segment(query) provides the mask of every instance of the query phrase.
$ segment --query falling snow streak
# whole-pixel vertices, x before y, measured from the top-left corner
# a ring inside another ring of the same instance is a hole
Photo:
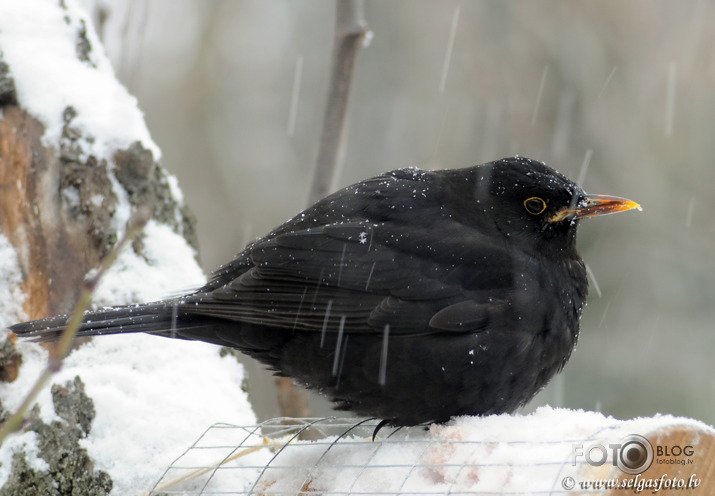
[[[307,286],[304,290],[302,295],[300,301],[296,314],[292,330],[295,331],[302,308],[307,292]]]
[[[346,315],[341,316],[340,321],[337,338],[334,361],[332,371],[332,376],[337,376],[342,350],[341,346],[343,337]]]
[[[324,267],[321,267],[321,269],[318,277],[316,282],[315,289],[313,297],[311,304],[311,307],[315,307],[316,301],[317,301],[317,297],[320,291],[321,285],[323,283]]]
[[[340,349],[340,357],[338,369],[337,373],[336,388],[339,388],[340,384],[340,380],[342,376],[343,371],[343,367],[349,339],[350,335],[346,335],[342,346]]]
[[[666,98],[665,123],[665,135],[668,136],[672,135],[675,110],[676,78],[677,80],[677,63],[671,62],[668,68]]]
[[[600,99],[604,93],[611,80],[616,72],[617,66],[614,66],[613,68],[606,79],[599,93],[597,98]]]
[[[287,134],[291,137],[294,135],[300,91],[302,81],[303,61],[303,56],[297,56],[292,89],[287,126]]]
[[[591,160],[593,153],[593,149],[587,149],[584,158],[582,162],[581,167],[576,183],[582,187],[583,187],[585,179]]]
[[[343,247],[340,261],[338,271],[337,285],[340,286],[341,282],[342,275],[343,269],[345,265],[345,256],[347,244],[344,244]]]
[[[365,287],[365,291],[367,291],[373,274],[376,264],[376,262],[373,262],[366,281]]]
[[[594,274],[592,270],[588,264],[584,264],[586,269],[587,274],[592,283],[595,290],[599,298],[601,298],[602,294],[599,286]]]
[[[388,354],[389,330],[389,324],[385,324],[383,332],[383,339],[381,353],[380,365],[378,377],[378,383],[382,386],[384,386],[386,382],[387,354]]]
[[[451,61],[456,35],[457,28],[460,14],[460,7],[458,6],[454,9],[448,42],[443,63],[439,87],[439,92],[443,93],[445,89]]]
[[[320,347],[323,348],[324,344],[325,337],[329,320],[331,309],[333,303],[332,299],[328,301],[325,312],[325,315],[321,331]]]
[[[543,69],[539,86],[536,99],[533,110],[531,122],[532,126],[535,125],[537,118],[541,102],[546,81],[549,67],[547,63]]]
[[[692,223],[692,221],[695,209],[695,205],[696,201],[695,198],[691,198],[689,202],[686,214],[686,222],[685,224],[687,228],[691,227]]]

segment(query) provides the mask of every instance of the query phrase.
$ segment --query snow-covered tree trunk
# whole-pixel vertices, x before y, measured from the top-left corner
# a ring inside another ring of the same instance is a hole
[[[17,28],[12,30],[12,8],[5,8],[0,44],[3,69],[0,73],[2,116],[0,123],[0,180],[4,190],[0,198],[0,223],[3,233],[16,250],[23,276],[24,310],[28,318],[36,318],[70,311],[75,302],[84,276],[108,251],[124,228],[131,209],[142,203],[150,205],[156,221],[167,225],[194,245],[193,225],[172,185],[172,178],[158,165],[159,151],[151,140],[135,101],[116,80],[97,40],[87,26],[88,21],[70,7],[47,2],[42,16],[30,15],[30,9],[15,8]],[[52,31],[47,36],[39,29],[23,29],[32,25]]]
[[[154,210],[154,218],[193,240],[193,227],[188,217],[172,195],[166,175],[147,148],[139,141],[118,149],[109,157],[98,157],[83,150],[81,141],[92,138],[71,125],[78,112],[70,105],[63,112],[64,122],[59,147],[43,143],[44,125],[13,100],[5,100],[0,121],[0,182],[4,186],[0,201],[0,227],[16,251],[23,277],[22,286],[25,297],[23,309],[27,318],[34,319],[70,311],[75,303],[85,275],[88,270],[96,266],[116,240],[125,219],[119,209],[146,203]],[[12,86],[12,79],[6,77],[6,86]],[[126,196],[125,204],[120,204],[120,196]]]
[[[51,45],[61,40],[44,39],[35,53],[23,46],[36,42],[36,33],[4,30],[0,38],[4,69],[0,74],[2,117],[0,124],[0,178],[4,193],[0,197],[0,226],[17,251],[23,275],[24,310],[28,318],[36,318],[70,311],[75,302],[84,276],[107,253],[126,223],[130,209],[141,203],[149,204],[157,221],[166,224],[194,244],[193,224],[172,191],[169,177],[158,164],[158,149],[150,140],[135,102],[116,81],[96,39],[90,36],[85,19],[68,9],[58,6],[53,10],[66,12],[66,17],[54,20],[66,24],[56,29],[67,46],[74,42],[76,59],[62,61]],[[93,119],[101,120],[104,128],[95,127]],[[15,89],[15,79],[22,85]]]
[[[147,204],[153,215],[143,233],[120,256],[95,293],[95,306],[123,304],[150,300],[203,283],[203,274],[196,262],[196,243],[192,218],[185,207],[176,180],[159,165],[160,151],[151,138],[135,100],[118,81],[87,16],[70,0],[27,0],[0,3],[0,326],[72,311],[88,271],[94,269],[122,234],[134,209]],[[232,357],[219,357],[219,350],[189,343],[175,343],[144,336],[125,336],[120,341],[102,340],[73,352],[49,390],[42,393],[22,429],[0,445],[0,495],[54,494],[95,495],[145,489],[161,474],[161,465],[150,466],[150,460],[166,465],[177,454],[173,451],[191,442],[195,432],[218,420],[254,420],[241,387],[242,369]],[[0,421],[15,410],[44,365],[47,353],[34,343],[15,343],[5,330],[0,337]],[[112,443],[126,437],[125,442],[142,440],[143,449],[136,451]],[[127,367],[120,388],[115,388],[112,376]],[[216,391],[205,382],[231,392],[215,402]],[[210,412],[204,406],[212,401]]]

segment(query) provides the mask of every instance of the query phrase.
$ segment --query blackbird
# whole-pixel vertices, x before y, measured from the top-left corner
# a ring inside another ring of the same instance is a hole
[[[382,419],[384,424],[399,426],[446,421],[457,415],[483,415],[510,412],[529,401],[568,361],[576,342],[588,285],[584,263],[576,251],[577,223],[582,218],[639,208],[635,202],[617,197],[586,194],[578,185],[542,163],[528,158],[514,157],[462,169],[431,171],[401,168],[351,185],[321,200],[260,239],[249,244],[235,259],[215,271],[206,285],[191,294],[156,302],[87,312],[78,336],[136,332],[207,342],[238,349],[270,367],[277,375],[294,377],[300,383],[329,396],[339,409]],[[66,325],[67,315],[11,326],[13,333],[42,340],[56,339]]]

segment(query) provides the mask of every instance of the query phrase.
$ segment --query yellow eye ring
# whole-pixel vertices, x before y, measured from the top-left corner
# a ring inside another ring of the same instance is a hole
[[[528,211],[527,212],[533,215],[538,215],[544,212],[547,207],[546,202],[542,199],[538,197],[530,197],[523,201],[524,208]]]

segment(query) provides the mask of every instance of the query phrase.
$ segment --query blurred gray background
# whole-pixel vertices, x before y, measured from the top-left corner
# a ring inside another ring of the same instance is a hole
[[[467,166],[515,154],[540,159],[575,179],[581,177],[586,191],[625,196],[641,203],[644,210],[581,223],[579,248],[597,280],[584,313],[580,342],[564,373],[526,409],[542,404],[600,411],[621,418],[667,413],[690,416],[715,424],[715,265],[713,261],[715,233],[715,3],[702,0],[644,0],[503,2],[499,1],[366,0],[366,17],[374,38],[358,59],[344,162],[337,187],[398,167],[449,168]],[[90,8],[102,7],[108,14],[102,32],[118,76],[138,98],[154,138],[163,151],[163,165],[179,178],[186,200],[197,217],[203,267],[208,271],[229,260],[249,240],[269,230],[304,208],[322,120],[332,42],[334,5],[331,0],[85,0]],[[250,365],[250,391],[260,419],[278,415],[271,379],[255,365]],[[315,413],[326,414],[325,404],[316,404]]]

